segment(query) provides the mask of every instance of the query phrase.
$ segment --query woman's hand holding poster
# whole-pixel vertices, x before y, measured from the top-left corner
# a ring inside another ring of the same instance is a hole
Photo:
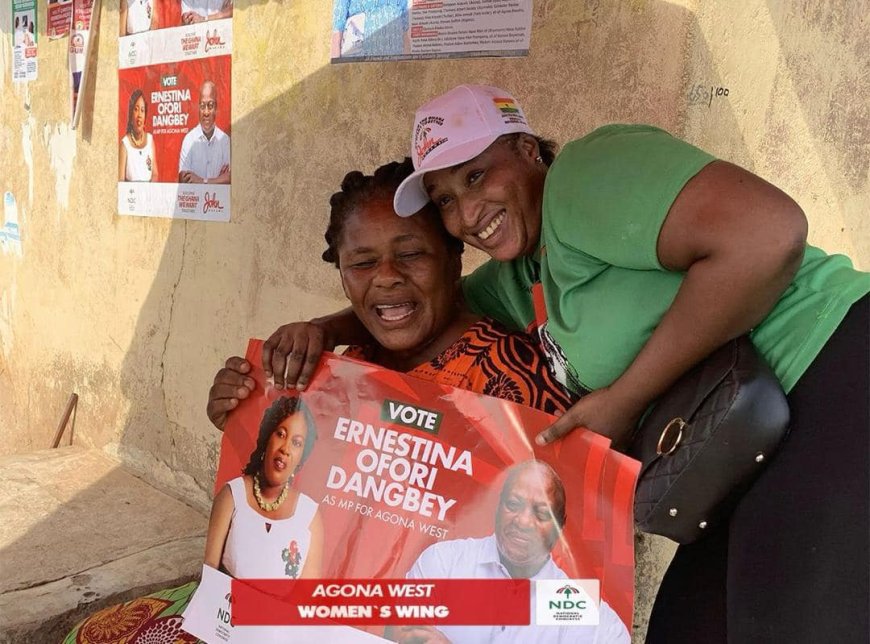
[[[257,388],[229,417],[222,445],[207,551],[233,579],[206,566],[203,581],[185,615],[184,629],[208,641],[268,641],[269,637],[342,641],[386,639],[403,642],[489,642],[505,638],[513,642],[630,642],[634,573],[632,504],[639,463],[609,449],[609,440],[592,432],[576,431],[552,446],[536,447],[532,438],[552,422],[552,416],[511,402],[426,382],[369,364],[326,354],[306,391],[273,389],[259,368],[262,342],[251,341],[247,354]],[[287,486],[285,518],[275,519],[273,506],[256,497],[274,481]]]

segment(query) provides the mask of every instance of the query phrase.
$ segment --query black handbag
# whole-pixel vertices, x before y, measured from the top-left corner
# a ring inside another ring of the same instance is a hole
[[[788,431],[789,410],[786,398],[778,379],[747,337],[743,336],[722,346],[678,380],[658,401],[642,422],[628,452],[642,463],[635,498],[635,521],[640,530],[665,536],[682,544],[691,543],[725,522],[739,499],[772,456]]]

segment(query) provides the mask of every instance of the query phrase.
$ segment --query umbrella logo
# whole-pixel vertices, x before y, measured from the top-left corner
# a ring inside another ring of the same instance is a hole
[[[556,593],[564,595],[564,598],[569,599],[574,595],[579,595],[581,591],[575,587],[569,584],[566,584],[555,591]]]

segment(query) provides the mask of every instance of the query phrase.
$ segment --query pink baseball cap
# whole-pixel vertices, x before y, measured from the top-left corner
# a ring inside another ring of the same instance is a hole
[[[496,87],[477,85],[460,85],[424,105],[416,111],[411,156],[416,170],[399,185],[394,197],[394,208],[397,214],[404,217],[414,215],[430,201],[423,183],[423,175],[428,172],[454,166],[469,161],[481,153],[501,135],[522,132],[533,134],[520,105],[509,93]]]

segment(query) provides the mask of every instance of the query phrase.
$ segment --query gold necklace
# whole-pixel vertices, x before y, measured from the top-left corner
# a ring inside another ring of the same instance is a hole
[[[265,502],[262,497],[259,479],[259,475],[255,474],[253,477],[253,491],[255,499],[259,507],[266,512],[270,512],[275,510],[286,500],[288,493],[288,486],[286,483],[282,491],[274,502]]]
[[[147,140],[147,133],[143,130],[142,134],[141,139],[137,140],[132,132],[130,134],[130,139],[134,146],[138,148],[142,148]]]

